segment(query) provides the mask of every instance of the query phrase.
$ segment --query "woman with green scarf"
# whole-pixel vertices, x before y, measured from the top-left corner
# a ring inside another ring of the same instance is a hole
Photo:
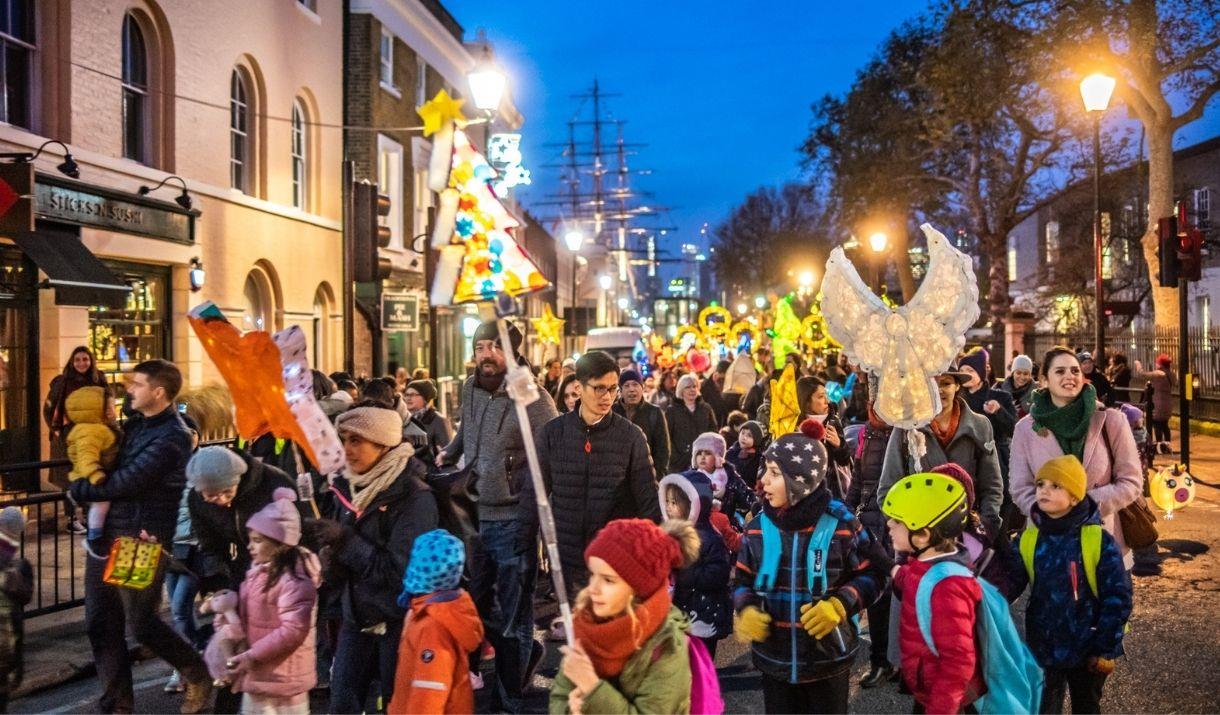
[[[1060,455],[1073,454],[1081,460],[1088,476],[1088,493],[1099,505],[1104,527],[1113,537],[1122,551],[1128,570],[1133,564],[1133,557],[1125,544],[1117,513],[1131,503],[1142,493],[1144,479],[1137,447],[1128,422],[1119,411],[1105,408],[1098,402],[1095,389],[1087,380],[1073,351],[1064,347],[1054,347],[1048,352],[1041,364],[1045,386],[1033,393],[1029,415],[1021,419],[1016,426],[1011,446],[1010,491],[1014,502],[1027,517],[1035,501],[1035,475],[1045,462]]]

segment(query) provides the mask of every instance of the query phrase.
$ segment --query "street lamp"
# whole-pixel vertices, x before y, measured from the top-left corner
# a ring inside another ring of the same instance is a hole
[[[749,309],[747,304],[743,302],[739,302],[736,307],[737,313],[740,315],[745,315]]]
[[[612,285],[612,280],[610,276],[606,274],[601,274],[598,278],[598,284],[601,290],[606,291],[610,289]]]
[[[573,228],[565,232],[564,241],[572,256],[572,264],[570,278],[570,289],[571,311],[570,321],[576,320],[577,297],[576,278],[578,267],[578,255],[584,241],[584,234],[578,229]],[[576,323],[568,323],[573,327]]]
[[[475,106],[479,109],[488,112],[496,112],[499,108],[506,83],[506,76],[494,66],[491,60],[490,51],[484,46],[483,55],[479,63],[467,76]]]
[[[883,255],[886,251],[888,247],[888,235],[880,230],[871,234],[868,239],[869,246],[873,253],[873,280],[872,289],[874,293],[879,294],[881,291],[881,277],[883,265]]]
[[[1109,104],[1116,82],[1116,78],[1100,73],[1094,73],[1082,78],[1080,85],[1080,90],[1085,109],[1093,120],[1094,174],[1094,262],[1095,284],[1095,357],[1099,365],[1105,366],[1105,341],[1106,319],[1104,306],[1103,255],[1103,242],[1101,221],[1100,188],[1102,165],[1100,142],[1100,122]]]
[[[767,303],[766,297],[762,295],[755,296],[754,303],[755,307],[760,310],[766,307]]]

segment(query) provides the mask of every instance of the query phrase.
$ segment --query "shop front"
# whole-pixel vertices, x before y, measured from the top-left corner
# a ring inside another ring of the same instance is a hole
[[[0,236],[0,465],[49,457],[47,431],[40,411],[52,378],[61,373],[73,349],[81,344],[91,349],[118,399],[122,399],[126,378],[137,363],[153,358],[174,359],[174,292],[187,289],[174,283],[176,270],[184,277],[195,247],[195,221],[199,213],[170,203],[54,175],[36,174],[32,205],[34,231],[9,231]],[[37,489],[35,474],[5,475],[4,489]]]

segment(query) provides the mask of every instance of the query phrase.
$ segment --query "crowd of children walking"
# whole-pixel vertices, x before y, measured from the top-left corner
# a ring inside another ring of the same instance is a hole
[[[723,705],[713,664],[719,643],[731,635],[748,645],[767,712],[848,712],[852,668],[867,638],[870,666],[863,688],[898,680],[918,712],[1061,712],[1067,694],[1074,712],[1100,712],[1105,683],[1120,656],[1133,598],[1127,546],[1113,516],[1139,493],[1130,483],[1134,440],[1124,414],[1101,407],[1073,352],[1059,349],[1048,354],[1013,441],[1012,474],[1002,484],[1021,514],[985,521],[978,476],[998,480],[1000,458],[991,427],[957,392],[971,384],[955,366],[940,385],[947,407],[928,429],[947,455],[958,454],[955,436],[971,418],[970,464],[928,464],[888,484],[886,466],[903,434],[880,421],[867,398],[843,419],[850,400],[829,401],[826,375],[809,374],[797,381],[802,417],[795,431],[772,435],[766,421],[769,393],[753,413],[732,420],[664,444],[669,465],[656,465],[655,501],[642,504],[637,481],[613,486],[608,522],[586,529],[585,540],[564,552],[583,554],[581,582],[573,584],[573,632],[548,697],[554,713],[715,712]],[[393,713],[474,712],[477,689],[493,686],[478,672],[481,655],[506,659],[518,606],[501,603],[507,594],[531,600],[535,573],[495,570],[411,447],[390,394],[388,406],[363,403],[336,412],[348,459],[346,476],[334,486],[337,519],[302,519],[300,496],[276,469],[245,455],[205,448],[185,468],[196,494],[181,503],[197,520],[214,508],[237,524],[224,539],[207,523],[198,524],[204,548],[233,549],[231,577],[206,590],[205,610],[216,614],[204,660],[216,685],[241,696],[242,713],[308,713],[310,691],[330,679],[332,711],[377,707]],[[585,470],[605,431],[641,414],[635,403],[621,416],[609,410],[618,386],[642,379],[601,356],[575,365],[578,399],[563,416],[583,441],[585,460],[544,471],[576,499],[570,472]],[[697,375],[677,379],[678,399],[666,408],[706,420]],[[15,599],[7,585],[22,572],[3,559],[8,511],[0,512],[0,607]],[[529,530],[514,535],[518,562],[531,564],[538,545]],[[518,664],[527,688],[539,658],[527,638]],[[1008,606],[1026,591],[1024,638],[1018,635]],[[102,485],[97,449],[74,475]],[[654,454],[658,446],[631,431],[631,454]],[[645,410],[643,420],[667,433],[665,416]],[[987,357],[970,354],[975,374],[989,372]],[[423,440],[440,465],[446,446]],[[490,574],[497,582],[486,592],[477,585]],[[361,686],[336,681],[359,672]],[[547,384],[567,384],[558,370]]]

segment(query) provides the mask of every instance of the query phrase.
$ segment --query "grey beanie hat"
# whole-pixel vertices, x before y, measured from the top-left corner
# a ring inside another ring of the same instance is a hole
[[[396,410],[371,405],[353,408],[336,417],[335,426],[340,434],[347,433],[356,435],[370,442],[387,447],[396,447],[403,441],[403,419]]]
[[[1033,365],[1031,358],[1028,355],[1020,354],[1013,359],[1011,368],[1013,371],[1022,370],[1032,371]]]
[[[186,467],[186,475],[188,482],[197,492],[212,492],[222,490],[237,485],[241,477],[248,469],[246,462],[235,452],[225,447],[217,446],[202,447],[191,457]]]
[[[13,506],[9,506],[0,510],[0,534],[8,538],[13,541],[19,541],[24,531],[26,524],[26,517],[20,508]]]

